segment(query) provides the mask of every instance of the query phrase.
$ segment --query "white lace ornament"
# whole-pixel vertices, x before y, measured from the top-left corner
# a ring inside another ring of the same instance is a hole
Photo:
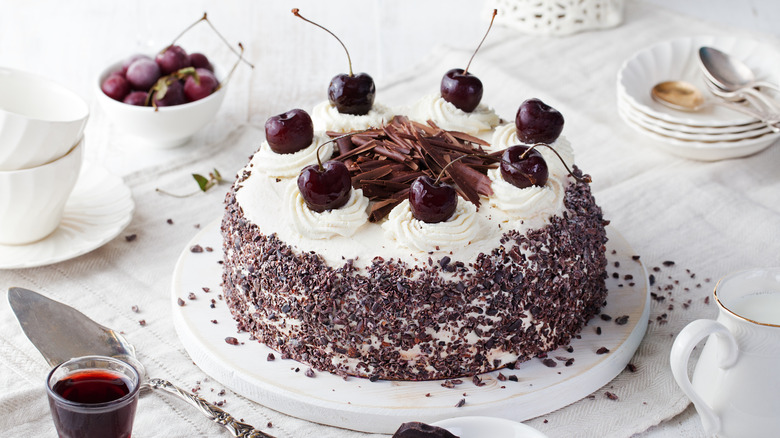
[[[559,36],[572,34],[583,31],[608,28],[618,26],[622,21],[625,0],[489,0],[486,4],[486,9],[492,14],[492,9],[497,9],[498,13],[495,19],[495,23],[516,29],[525,33]]]

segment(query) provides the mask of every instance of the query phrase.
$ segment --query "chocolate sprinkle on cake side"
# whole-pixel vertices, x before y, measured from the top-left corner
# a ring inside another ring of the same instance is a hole
[[[457,253],[442,259],[412,265],[399,260],[376,258],[364,269],[357,269],[349,259],[340,266],[329,266],[316,253],[299,251],[279,239],[275,234],[268,235],[246,220],[235,194],[249,173],[245,170],[226,197],[226,211],[222,223],[224,258],[223,284],[225,299],[239,327],[287,358],[298,360],[322,371],[380,379],[415,380],[443,379],[480,374],[525,360],[567,344],[606,302],[605,222],[587,184],[573,181],[566,190],[563,216],[552,216],[548,225],[522,235],[515,230],[507,230],[490,253],[482,253],[472,262],[459,261]]]

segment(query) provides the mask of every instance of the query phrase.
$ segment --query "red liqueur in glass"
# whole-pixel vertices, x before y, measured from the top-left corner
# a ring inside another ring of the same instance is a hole
[[[137,372],[128,365],[124,364],[131,372],[115,369],[122,366],[111,362],[99,362],[91,363],[95,368],[81,369],[77,368],[58,373],[58,369],[69,364],[67,362],[54,370],[49,380],[49,400],[54,422],[60,437],[65,438],[75,437],[130,438],[137,404],[139,380]],[[106,368],[101,365],[111,365]]]

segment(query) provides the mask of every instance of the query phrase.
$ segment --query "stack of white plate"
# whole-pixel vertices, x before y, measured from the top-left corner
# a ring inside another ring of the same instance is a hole
[[[665,41],[642,50],[625,61],[617,76],[618,111],[623,120],[636,131],[657,141],[651,144],[672,154],[695,160],[712,161],[745,156],[756,153],[766,148],[780,138],[780,133],[774,132],[757,119],[736,111],[712,104],[697,112],[686,112],[668,108],[654,101],[651,96],[651,88],[660,82],[676,80],[686,81],[698,87],[707,100],[718,100],[707,89],[698,56],[698,49],[703,46],[714,47],[741,60],[751,67],[758,78],[778,83],[780,78],[780,52],[771,46],[756,41],[723,37],[704,36]]]

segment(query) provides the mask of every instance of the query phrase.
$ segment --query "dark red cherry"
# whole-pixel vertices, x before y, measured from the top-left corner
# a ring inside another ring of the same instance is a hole
[[[191,66],[197,68],[203,68],[212,72],[214,72],[213,66],[205,55],[196,52],[189,55],[190,59]]]
[[[564,124],[564,119],[561,113],[536,98],[532,98],[525,101],[520,105],[516,117],[517,136],[520,141],[527,144],[544,143],[548,144],[554,142],[562,132]]]
[[[147,93],[142,91],[133,91],[126,96],[123,100],[124,103],[132,105],[141,106],[146,106]]]
[[[309,23],[322,29],[332,35],[342,46],[347,56],[349,68],[349,74],[340,74],[334,77],[331,81],[328,90],[328,98],[330,103],[337,108],[338,112],[343,114],[360,115],[364,115],[368,113],[373,105],[375,94],[375,85],[373,79],[366,73],[353,74],[351,59],[348,50],[342,41],[332,32],[328,29],[302,16],[298,8],[293,8],[292,13],[297,17]]]
[[[349,200],[351,187],[351,179],[346,165],[339,161],[331,160],[322,164],[322,169],[317,163],[303,168],[297,180],[298,187],[303,198],[309,208],[317,213],[341,207]]]
[[[164,52],[156,54],[155,60],[159,67],[163,75],[167,75],[177,71],[183,68],[191,66],[189,56],[183,48],[176,45],[168,47]]]
[[[456,438],[458,437],[445,429],[419,422],[408,422],[402,424],[392,437],[393,438]]]
[[[134,90],[147,91],[157,82],[161,75],[161,72],[159,67],[155,61],[149,58],[141,57],[132,62],[128,67],[126,74],[126,78]]]
[[[209,96],[216,90],[219,85],[219,82],[214,74],[209,70],[202,68],[196,68],[197,80],[195,75],[188,75],[185,80],[184,85],[184,93],[188,101],[190,102],[199,100]]]
[[[121,70],[123,74],[126,74],[129,67],[132,63],[139,59],[144,59],[153,60],[148,55],[142,54],[135,54],[125,59],[122,63],[122,65]]]
[[[121,101],[131,92],[131,87],[129,83],[121,72],[114,72],[107,77],[101,85],[101,90],[109,97],[115,100]]]
[[[541,154],[535,148],[526,154],[530,147],[521,145],[516,145],[506,149],[502,155],[502,160],[500,164],[500,169],[503,179],[516,187],[525,188],[532,186],[544,186],[548,179],[548,169],[547,164]]]
[[[448,184],[436,183],[435,180],[427,176],[420,176],[411,185],[409,193],[409,200],[412,213],[415,218],[427,223],[439,223],[447,220],[452,216],[456,209],[457,205],[457,194],[454,188]]]
[[[368,113],[372,107],[375,96],[375,85],[373,79],[367,73],[360,73],[353,76],[346,74],[340,74],[334,77],[331,81],[328,90],[328,96],[330,103],[336,107],[339,113],[357,115],[364,115]]]
[[[284,113],[270,117],[265,124],[265,130],[266,140],[273,151],[279,154],[288,154],[296,152],[306,148],[313,142],[313,123],[311,118],[308,113],[301,109],[294,109]]]
[[[483,93],[483,86],[481,80],[467,71],[464,75],[464,69],[455,68],[446,72],[442,79],[440,89],[442,98],[455,106],[465,112],[471,112],[477,107],[481,100]]]
[[[155,83],[156,90],[153,95],[152,100],[155,106],[160,107],[179,105],[187,102],[184,92],[184,88],[181,82],[177,79],[169,76],[160,79],[156,85]],[[161,84],[165,81],[165,85]]]

